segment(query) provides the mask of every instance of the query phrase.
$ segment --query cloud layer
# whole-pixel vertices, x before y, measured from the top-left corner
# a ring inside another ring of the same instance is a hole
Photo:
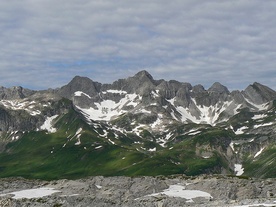
[[[0,46],[0,85],[8,86],[19,85],[35,89],[53,88],[61,86],[68,82],[76,75],[86,76],[96,81],[105,83],[110,82],[133,75],[140,70],[147,69],[155,79],[173,79],[194,84],[202,83],[207,88],[214,82],[219,81],[231,89],[244,89],[248,84],[258,81],[276,90],[276,42],[275,38],[276,30],[276,2],[272,0],[251,0],[229,1],[223,0],[184,0],[169,1],[165,0],[115,1],[111,0],[99,1],[83,0],[79,1],[69,0],[14,0],[0,2]]]

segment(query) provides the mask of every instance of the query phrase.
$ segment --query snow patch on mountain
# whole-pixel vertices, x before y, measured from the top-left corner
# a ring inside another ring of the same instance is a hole
[[[248,99],[244,97],[247,102],[251,105],[257,109],[257,111],[261,111],[266,110],[269,108],[269,102],[267,103],[259,104],[259,105],[252,102]]]
[[[265,148],[264,147],[260,149],[254,156],[254,158],[258,157],[263,151]]]
[[[167,101],[172,105],[174,106],[174,103],[176,98],[175,97],[171,99],[166,99],[166,101]]]
[[[4,194],[0,195],[0,196],[11,195],[15,195],[11,198],[16,199],[20,199],[25,198],[29,199],[36,198],[40,198],[46,196],[48,196],[54,193],[60,192],[62,191],[56,190],[53,188],[37,188],[35,189],[30,189],[18,191],[13,192],[6,194]]]
[[[111,90],[104,91],[101,93],[105,94],[109,93],[120,94],[127,94],[127,92],[122,90],[113,90],[109,89]]]
[[[162,123],[162,117],[160,114],[159,116],[155,122],[151,124],[151,128],[154,129],[161,125],[162,125],[163,121]]]
[[[154,98],[160,97],[159,96],[159,90],[154,90],[156,91],[152,91],[151,94]]]
[[[244,169],[241,164],[235,164],[234,166],[234,170],[236,174],[236,176],[240,176],[244,173]]]
[[[147,126],[143,124],[141,124],[137,126],[131,131],[134,133],[138,136],[140,137],[141,136],[140,133],[142,133],[145,127],[146,129]]]
[[[174,132],[169,132],[169,133],[162,137],[157,139],[156,142],[161,146],[164,148],[165,148],[168,141],[174,136],[173,133]]]
[[[173,99],[166,99],[170,104],[174,106],[177,111],[181,116],[181,121],[184,123],[191,122],[199,124],[201,123],[206,124],[215,125],[218,121],[220,117],[220,114],[226,110],[230,110],[231,107],[232,108],[233,114],[239,113],[236,110],[241,107],[241,105],[237,105],[237,106],[233,105],[233,101],[226,101],[221,107],[219,103],[213,106],[198,105],[195,99],[191,97],[191,101],[192,101],[195,108],[194,110],[199,112],[199,116],[195,116],[191,111],[193,111],[189,108],[185,108],[182,106],[175,106],[175,102],[176,98],[171,98]],[[174,112],[171,112],[171,117],[179,121]]]
[[[98,133],[100,137],[107,138],[108,132],[107,130],[103,129],[104,134],[102,134]]]
[[[110,139],[107,140],[112,144],[115,145],[115,142]]]
[[[258,125],[254,125],[254,129],[265,126],[270,126],[274,124],[273,122],[269,122],[269,123],[260,124]]]
[[[239,135],[244,134],[244,130],[248,129],[248,127],[246,126],[242,126],[244,127],[239,128],[235,131],[233,132],[237,135]]]
[[[95,107],[91,107],[87,109],[76,106],[88,120],[109,121],[116,117],[117,117],[122,114],[127,112],[128,111],[121,109],[125,106],[131,106],[136,107],[139,103],[140,97],[136,94],[126,94],[125,97],[119,100],[121,101],[117,102],[116,102],[112,100],[104,100],[100,102],[95,102]],[[119,92],[123,94],[125,94],[123,91],[117,91],[111,90],[114,92]]]
[[[181,121],[183,122],[187,122],[185,121],[189,120],[195,123],[197,122],[201,122],[199,120],[189,112],[189,109],[187,109],[181,106],[177,106],[176,108],[177,110],[181,115]]]
[[[238,144],[232,141],[229,145],[229,147],[233,150],[231,151],[235,152],[236,155],[237,153],[239,152],[235,150],[235,144]]]
[[[192,132],[187,135],[192,135],[190,136],[195,135],[196,135],[202,132],[200,131],[194,131],[196,132]]]
[[[53,127],[52,123],[54,119],[58,117],[58,115],[53,115],[55,116],[47,117],[44,123],[40,128],[42,130],[46,130],[50,133],[54,133],[56,132],[56,128]]]
[[[155,152],[156,151],[156,147],[148,149],[149,152]]]
[[[34,101],[30,101],[26,99],[21,99],[17,100],[0,100],[0,104],[4,106],[5,108],[13,110],[24,110],[30,114],[30,115],[35,116],[41,114],[41,111],[37,109],[37,106],[41,107],[39,106],[46,107],[50,105],[48,104],[44,104],[38,103]]]
[[[76,141],[75,145],[80,145],[81,144],[80,135],[81,137],[82,128],[79,128],[76,132],[75,134],[70,140],[76,137],[77,139],[77,143]]]
[[[265,114],[256,114],[258,115],[254,115],[252,118],[253,120],[262,119],[268,116]]]
[[[193,202],[193,200],[192,199],[200,197],[204,198],[208,200],[212,199],[213,197],[208,193],[203,191],[197,190],[186,190],[184,185],[176,184],[174,185],[170,185],[168,189],[163,190],[162,192],[150,194],[151,195],[146,195],[145,197],[151,196],[166,195],[170,197],[177,197],[184,198],[188,200],[187,202]],[[141,198],[138,198],[135,200],[139,199]]]
[[[217,123],[221,113],[228,109],[232,103],[232,101],[226,101],[221,107],[218,103],[213,106],[203,106],[205,105],[200,106],[196,105],[196,103],[195,99],[191,99],[197,107],[197,108],[200,112],[200,117],[193,122],[196,123],[204,123],[212,125],[214,125]],[[233,111],[233,114],[237,114],[236,109],[240,107],[241,106],[237,106]]]
[[[107,90],[108,93],[114,93],[123,94],[127,94],[127,92],[122,90]]]
[[[83,95],[91,99],[91,98],[92,97],[87,94],[81,91],[76,91],[74,94],[74,96],[82,96]]]

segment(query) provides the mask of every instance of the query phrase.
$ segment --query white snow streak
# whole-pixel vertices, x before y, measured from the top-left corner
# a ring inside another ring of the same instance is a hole
[[[201,133],[201,131],[194,131],[196,132],[192,132],[187,135],[195,135]]]
[[[267,110],[269,106],[269,104],[268,103],[260,104],[261,105],[255,104],[248,99],[244,97],[247,102],[256,108],[257,108],[258,111]]]
[[[268,116],[265,114],[257,114],[259,115],[254,115],[252,118],[253,120],[262,119]]]
[[[260,149],[254,156],[254,158],[255,158],[261,154],[264,149],[264,147]]]
[[[87,94],[81,91],[76,91],[74,94],[74,96],[80,96],[84,95],[88,97],[90,99],[92,98]]]
[[[264,126],[270,126],[274,124],[273,122],[269,122],[269,123],[260,124],[258,125],[254,125],[254,129]]]
[[[162,124],[162,117],[160,114],[159,116],[155,122],[151,124],[151,128],[154,129],[160,125]],[[159,117],[160,117],[160,118],[159,119]]]
[[[230,145],[229,145],[233,152],[235,152],[237,154],[239,152],[235,151],[234,146],[234,144],[236,143],[232,142],[231,141]]]
[[[114,142],[110,139],[107,140],[114,145],[115,145],[115,142]]]
[[[152,152],[156,151],[156,147],[155,148],[151,148],[147,150],[151,152]]]
[[[238,129],[234,132],[236,135],[244,134],[244,131],[242,131],[248,129],[248,127],[246,126],[244,126]]]
[[[79,128],[75,134],[71,139],[74,139],[72,138],[77,137],[77,141],[78,140],[75,144],[76,145],[80,145],[81,143],[80,137],[81,135],[82,128]]]

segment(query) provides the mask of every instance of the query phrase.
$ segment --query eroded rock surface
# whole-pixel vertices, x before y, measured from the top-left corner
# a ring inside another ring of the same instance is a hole
[[[133,178],[129,177],[105,177],[99,176],[76,180],[64,180],[50,181],[28,180],[20,178],[11,178],[1,179],[0,184],[0,206],[10,207],[25,206],[76,206],[80,207],[85,206],[91,206],[104,207],[111,206],[138,207],[147,206],[151,207],[184,206],[276,206],[276,179],[270,179],[263,180],[257,179],[248,179],[236,177],[230,177],[218,175],[209,176],[189,177],[179,175],[167,177],[137,177]],[[43,192],[38,189],[54,190],[52,194],[47,196],[43,196]],[[28,195],[30,189],[38,190]],[[20,192],[23,198],[18,198],[18,192]]]

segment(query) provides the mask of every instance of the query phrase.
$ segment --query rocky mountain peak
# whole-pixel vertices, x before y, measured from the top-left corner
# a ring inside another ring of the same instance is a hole
[[[134,75],[134,78],[136,78],[140,80],[147,80],[145,79],[152,81],[154,80],[150,73],[145,70],[143,70]]]
[[[22,88],[21,86],[15,86],[10,88],[0,87],[0,98],[3,99],[22,99],[34,93],[34,91]]]
[[[255,103],[260,104],[276,99],[276,92],[270,88],[259,83],[255,82],[251,85],[250,85],[242,92],[244,96],[252,102]]]
[[[75,76],[68,84],[64,86],[59,90],[59,94],[64,97],[69,98],[71,98],[73,94],[77,91],[81,91],[91,96],[95,96],[98,92],[101,86],[101,84],[94,82],[90,79],[86,77]]]
[[[132,77],[127,78],[125,82],[126,85],[128,85],[124,88],[128,88],[128,91],[132,93],[134,93],[134,92],[139,94],[142,95],[150,93],[150,91],[155,89],[156,86],[153,77],[146,71],[144,70],[137,73],[137,74]]]
[[[215,82],[208,90],[210,92],[225,93],[229,94],[230,93],[228,89],[220,83],[219,82]]]
[[[201,93],[205,91],[204,87],[202,85],[198,84],[198,85],[193,86],[192,91],[195,93],[200,93],[201,91]]]

